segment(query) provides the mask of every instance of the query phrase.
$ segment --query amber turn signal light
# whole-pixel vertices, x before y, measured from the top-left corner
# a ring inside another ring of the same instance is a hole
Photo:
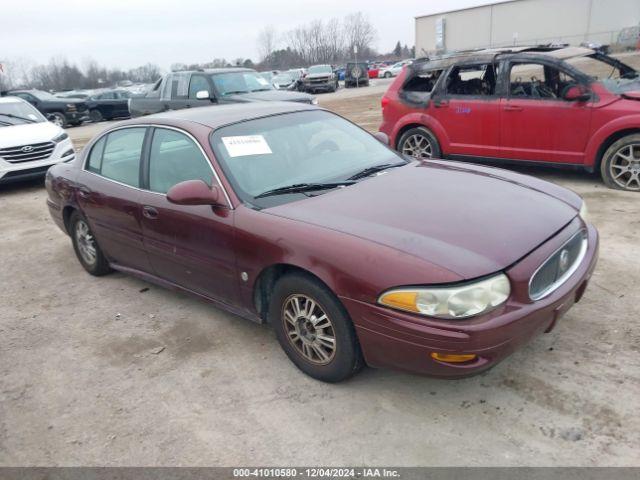
[[[432,352],[430,356],[434,359],[442,362],[453,363],[459,363],[468,362],[473,360],[478,356],[474,354],[446,354],[442,353]]]

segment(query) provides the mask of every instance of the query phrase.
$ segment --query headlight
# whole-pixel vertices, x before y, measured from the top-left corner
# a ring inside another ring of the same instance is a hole
[[[490,278],[458,286],[449,287],[403,288],[396,289],[385,292],[379,297],[378,302],[383,305],[392,308],[428,316],[449,319],[456,319],[465,318],[483,313],[496,307],[505,302],[510,294],[510,283],[506,275],[499,274]]]
[[[54,138],[53,139],[52,141],[56,143],[59,143],[68,138],[69,138],[67,133],[64,132]]]
[[[318,101],[317,98],[314,98],[311,100],[311,104],[314,105],[318,105]]]
[[[584,199],[579,212],[579,215],[585,223],[588,223],[589,215],[589,214],[586,202],[585,203]]]

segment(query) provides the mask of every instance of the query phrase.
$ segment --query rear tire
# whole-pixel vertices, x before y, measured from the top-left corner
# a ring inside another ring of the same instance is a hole
[[[85,270],[92,275],[97,276],[104,276],[112,271],[106,258],[102,252],[91,230],[87,221],[79,212],[75,211],[71,216],[69,222],[69,228],[75,253],[79,261]]]
[[[607,149],[602,158],[600,166],[600,172],[603,180],[607,187],[615,189],[638,192],[640,191],[640,134],[632,134],[623,137],[615,142]]]
[[[324,285],[309,275],[294,272],[283,277],[275,285],[269,307],[269,321],[273,326],[278,341],[289,358],[301,371],[318,380],[334,383],[345,380],[359,371],[364,363],[354,327],[346,311],[333,293]]]
[[[94,109],[90,111],[90,115],[89,115],[92,122],[97,123],[103,120],[104,119],[102,114],[99,110],[95,109]]]
[[[439,144],[435,136],[431,131],[424,127],[418,127],[407,130],[401,137],[397,145],[397,150],[404,155],[408,155],[414,158],[421,160],[441,157],[441,152]]]
[[[384,78],[388,78],[387,79],[392,77],[392,74],[389,72],[385,72],[384,77]]]

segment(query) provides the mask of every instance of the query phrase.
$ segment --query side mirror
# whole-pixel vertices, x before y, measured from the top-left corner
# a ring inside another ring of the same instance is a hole
[[[385,145],[389,146],[390,142],[388,135],[383,132],[379,132],[381,131],[374,133],[374,137],[378,140]]]
[[[203,100],[210,99],[210,93],[206,90],[201,90],[196,92],[196,98],[199,100]]]
[[[589,90],[585,86],[581,85],[574,85],[566,88],[564,91],[562,96],[564,100],[571,101],[579,101],[581,102],[589,100],[591,98],[591,94]]]
[[[212,205],[210,206],[220,205],[220,200],[221,195],[219,187],[215,185],[210,188],[203,180],[188,180],[177,184],[170,188],[166,195],[169,202],[179,205]]]

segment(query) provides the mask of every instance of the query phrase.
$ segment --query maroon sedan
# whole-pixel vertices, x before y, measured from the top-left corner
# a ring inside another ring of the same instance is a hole
[[[120,123],[95,137],[74,162],[53,166],[47,174],[48,206],[54,220],[71,238],[79,261],[90,274],[103,275],[114,269],[166,286],[192,293],[242,317],[271,324],[284,351],[298,368],[316,379],[335,382],[353,375],[364,363],[376,367],[392,367],[434,376],[460,377],[488,369],[539,332],[550,331],[562,314],[581,298],[597,261],[598,237],[579,196],[563,188],[530,177],[493,168],[437,160],[421,161],[405,158],[385,145],[383,134],[377,138],[333,113],[308,105],[268,103],[209,107],[166,113]]]

